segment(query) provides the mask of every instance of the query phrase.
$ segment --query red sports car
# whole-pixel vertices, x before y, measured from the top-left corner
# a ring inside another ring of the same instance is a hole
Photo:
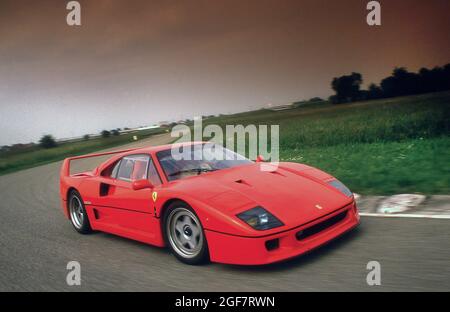
[[[63,211],[78,232],[84,234],[96,230],[110,233],[158,246],[168,246],[178,259],[189,264],[197,264],[208,260],[223,263],[249,265],[268,264],[300,255],[333,239],[358,225],[359,216],[353,195],[343,184],[329,174],[303,164],[282,162],[272,167],[269,163],[251,161],[242,156],[220,146],[199,142],[160,146],[68,158],[63,162],[60,178],[60,188]],[[74,174],[69,173],[71,160],[110,154],[116,154],[92,171]],[[183,152],[186,157],[174,157],[173,149]],[[225,157],[204,157],[213,154]],[[203,157],[198,157],[199,150]]]

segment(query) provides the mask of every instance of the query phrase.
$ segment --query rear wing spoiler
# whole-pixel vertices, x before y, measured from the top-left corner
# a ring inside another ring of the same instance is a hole
[[[61,170],[61,177],[66,176],[70,176],[70,162],[74,160],[89,158],[103,156],[117,154],[124,153],[132,151],[139,149],[140,148],[132,148],[134,149],[129,149],[113,151],[100,153],[96,153],[77,156],[65,158],[62,165]]]

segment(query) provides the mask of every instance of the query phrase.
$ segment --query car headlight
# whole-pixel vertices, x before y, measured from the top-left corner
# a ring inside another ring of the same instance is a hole
[[[336,189],[338,190],[345,195],[349,197],[351,197],[353,193],[341,182],[337,180],[333,180],[328,182],[328,184],[332,186]]]
[[[253,228],[257,230],[267,230],[285,225],[278,219],[266,210],[259,206],[243,212],[237,215],[238,218],[242,220]]]

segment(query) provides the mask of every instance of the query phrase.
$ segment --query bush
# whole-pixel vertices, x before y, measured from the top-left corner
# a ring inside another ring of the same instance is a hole
[[[57,144],[55,140],[52,135],[44,135],[40,140],[39,142],[41,147],[48,149],[48,148],[52,148],[57,146]]]
[[[106,130],[104,130],[101,132],[101,136],[104,138],[106,138],[110,136],[111,135],[110,131]]]
[[[85,140],[86,141],[90,139],[90,136],[86,134],[86,135],[83,136],[83,140]]]
[[[115,129],[111,131],[111,134],[115,136],[119,136],[120,135],[120,131],[117,129]]]

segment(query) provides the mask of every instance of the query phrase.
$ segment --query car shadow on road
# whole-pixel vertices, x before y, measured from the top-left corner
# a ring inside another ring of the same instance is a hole
[[[342,247],[356,239],[365,232],[364,227],[360,224],[358,227],[327,243],[302,255],[279,262],[265,265],[238,265],[214,263],[207,263],[200,265],[214,270],[214,267],[223,271],[238,272],[273,272],[289,270],[300,266],[304,266],[318,260],[323,257],[329,256],[333,251]],[[135,247],[144,253],[150,252],[159,256],[172,256],[168,248],[160,247],[155,246],[116,235],[102,232],[94,232],[93,235],[100,235],[104,239],[115,242],[120,242],[127,245]],[[180,261],[180,265],[184,265]]]
[[[138,249],[143,252],[148,252],[157,253],[161,255],[165,254],[170,256],[170,252],[167,248],[155,246],[144,242],[142,242],[124,237],[109,233],[98,231],[100,232],[94,232],[95,235],[100,235],[103,239],[111,241],[117,243],[121,243]]]
[[[334,250],[342,247],[361,236],[364,232],[364,229],[361,225],[356,228],[329,242],[319,247],[299,256],[275,263],[266,265],[252,265],[248,266],[236,265],[221,265],[223,270],[246,272],[257,272],[280,271],[289,270],[299,266],[303,266],[318,260],[322,257],[329,256]]]

